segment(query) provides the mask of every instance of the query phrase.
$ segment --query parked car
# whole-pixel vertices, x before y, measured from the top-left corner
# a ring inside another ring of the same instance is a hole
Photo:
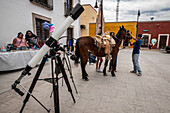
[[[170,46],[166,46],[166,52],[169,53],[170,53]]]

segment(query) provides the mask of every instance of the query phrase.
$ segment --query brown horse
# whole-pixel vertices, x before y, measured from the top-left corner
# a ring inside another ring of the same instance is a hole
[[[87,64],[90,53],[96,56],[101,57],[106,57],[105,62],[104,68],[103,71],[104,76],[108,75],[106,73],[106,69],[108,62],[108,56],[109,55],[105,54],[105,48],[100,48],[100,51],[99,48],[95,45],[95,41],[92,37],[88,36],[84,36],[86,37],[81,37],[77,39],[76,45],[76,49],[75,54],[77,56],[75,62],[75,64],[78,64],[79,60],[80,57],[81,61],[81,62],[82,78],[83,79],[87,81],[88,81],[88,75],[85,69],[86,65]],[[111,54],[113,61],[113,65],[114,63],[116,58],[119,51],[119,48],[123,39],[126,40],[126,39],[128,35],[128,30],[125,29],[123,25],[121,29],[121,26],[120,29],[117,34],[116,36],[117,38],[115,39],[116,43],[116,44],[112,49]],[[114,70],[112,65],[112,69],[111,72],[112,76],[115,76]]]

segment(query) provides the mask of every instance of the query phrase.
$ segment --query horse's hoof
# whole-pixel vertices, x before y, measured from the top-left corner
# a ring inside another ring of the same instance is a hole
[[[103,76],[107,76],[106,72],[104,75],[103,73]]]
[[[112,77],[116,77],[115,73],[114,75],[113,73]]]
[[[87,77],[83,79],[86,81],[90,81],[89,80]]]

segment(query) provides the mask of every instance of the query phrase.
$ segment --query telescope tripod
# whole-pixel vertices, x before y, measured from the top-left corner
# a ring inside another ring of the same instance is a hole
[[[60,78],[63,78],[69,91],[74,102],[74,103],[76,102],[73,94],[72,91],[67,75],[65,71],[64,66],[61,60],[60,55],[59,53],[56,57],[56,53],[55,50],[52,49],[52,54],[50,55],[51,59],[51,64],[52,78],[43,79],[39,79],[39,77],[45,64],[46,60],[49,56],[47,55],[44,56],[34,78],[30,87],[28,91],[21,85],[19,84],[27,93],[27,94],[24,101],[23,100],[23,105],[20,111],[20,113],[22,113],[26,104],[28,101],[31,95],[32,96],[48,113],[50,112],[50,109],[48,109],[36,98],[31,94],[34,89],[35,86],[38,80],[46,80],[44,81],[52,80],[53,90],[54,99],[54,103],[55,113],[60,113],[59,98],[59,84],[58,82]],[[58,68],[60,68],[60,70],[63,76],[61,77],[58,76]],[[73,84],[75,88],[76,89],[72,76],[70,77],[72,80]],[[54,76],[54,72],[56,75],[57,76]],[[58,63],[59,65],[56,64]],[[54,71],[55,68],[55,72]],[[77,90],[76,91],[77,93]]]

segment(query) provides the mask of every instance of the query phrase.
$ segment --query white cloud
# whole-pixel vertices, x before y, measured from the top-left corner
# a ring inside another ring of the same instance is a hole
[[[169,0],[134,0],[120,0],[119,9],[119,21],[136,21],[137,17],[137,11],[140,9],[141,12],[140,21],[149,21],[150,19],[150,17],[154,17],[154,20],[170,20],[170,4]],[[105,21],[108,22],[114,22],[116,19],[116,12],[117,0],[103,0],[104,13]],[[94,7],[96,0],[81,0],[81,3],[84,4],[90,4]],[[99,1],[98,4],[99,6]],[[165,10],[162,10],[163,9]]]

